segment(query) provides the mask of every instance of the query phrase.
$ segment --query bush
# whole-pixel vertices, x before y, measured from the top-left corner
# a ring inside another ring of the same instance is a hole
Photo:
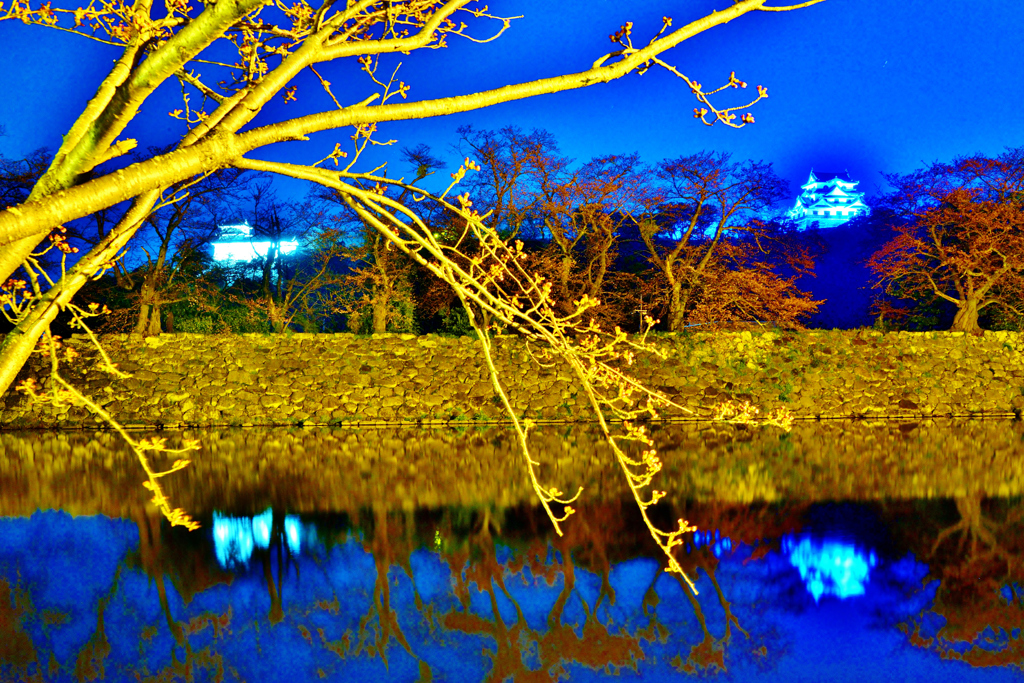
[[[440,333],[444,335],[457,336],[475,336],[475,331],[470,323],[468,314],[463,306],[459,305],[456,307],[443,309],[438,312],[441,318],[441,326]]]
[[[181,333],[204,334],[211,334],[215,332],[215,324],[212,316],[198,316],[181,320],[175,319],[175,330]]]

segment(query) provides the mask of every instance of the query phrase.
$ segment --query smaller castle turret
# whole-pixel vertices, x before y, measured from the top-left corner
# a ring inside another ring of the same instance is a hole
[[[236,224],[219,226],[220,238],[212,243],[214,261],[223,265],[230,265],[240,262],[248,262],[260,257],[265,257],[272,246],[270,238],[253,238],[253,228],[246,223]],[[297,239],[278,239],[279,254],[286,255],[296,252],[298,245]]]
[[[802,191],[796,200],[796,205],[786,214],[792,219],[796,221],[799,229],[804,230],[817,223],[819,228],[831,228],[842,224],[856,216],[869,214],[870,210],[863,201],[864,193],[855,190],[860,181],[852,181],[846,171],[839,173],[816,173],[812,170],[806,183],[800,187]]]

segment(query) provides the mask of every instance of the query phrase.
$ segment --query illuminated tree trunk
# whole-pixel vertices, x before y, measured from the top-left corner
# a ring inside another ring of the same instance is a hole
[[[688,300],[689,289],[683,287],[684,282],[678,281],[674,281],[671,286],[669,313],[669,329],[673,332],[682,332],[685,328],[685,319],[686,307]]]
[[[387,315],[391,304],[393,288],[392,274],[389,268],[389,259],[391,255],[383,238],[375,234],[373,238],[374,250],[374,265],[378,274],[373,286],[372,329],[374,333],[383,333],[387,331]]]
[[[154,304],[142,303],[133,333],[139,335],[156,335],[161,332],[160,317],[160,304]]]
[[[150,335],[159,335],[162,331],[161,307],[160,303],[154,303],[151,308],[148,329],[147,333]]]
[[[602,239],[597,248],[598,252],[597,256],[591,259],[588,272],[590,283],[588,294],[593,298],[600,298],[603,292],[603,285],[609,266],[609,251],[613,245],[615,240],[614,233],[607,232],[602,235]]]
[[[574,260],[570,254],[566,253],[561,260],[559,274],[559,297],[561,305],[567,308],[571,308],[571,295],[569,289],[569,282],[571,277]]]
[[[148,303],[140,303],[136,323],[133,330],[133,334],[142,334],[148,331],[149,325],[150,307]]]
[[[163,270],[166,255],[165,248],[162,247],[156,265],[146,274],[140,294],[140,301],[139,312],[134,330],[134,334],[145,334],[152,335],[159,334],[161,330],[160,319],[160,303],[157,284]]]
[[[389,298],[386,293],[378,290],[378,294],[374,298],[372,309],[372,331],[375,333],[382,333],[386,332],[387,324],[387,315],[389,302]]]
[[[975,297],[965,297],[959,301],[957,312],[950,330],[971,333],[979,333],[981,329],[978,323],[979,315],[979,299]]]

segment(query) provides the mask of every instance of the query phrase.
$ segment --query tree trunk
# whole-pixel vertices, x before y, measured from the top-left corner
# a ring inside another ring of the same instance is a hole
[[[390,298],[382,293],[380,293],[374,298],[372,312],[372,331],[375,333],[386,333],[388,307]]]
[[[150,312],[149,325],[148,323],[147,335],[154,336],[158,335],[162,332],[161,323],[161,308],[159,303],[157,303],[152,305]]]
[[[982,331],[978,323],[979,313],[979,300],[974,297],[968,297],[960,301],[957,312],[950,330],[976,334]]]
[[[672,284],[669,306],[669,329],[673,332],[681,332],[685,327],[685,309],[686,301],[682,289],[682,283],[677,281]]]
[[[687,313],[689,309],[689,302],[691,297],[692,289],[689,282],[680,284],[681,290],[680,294],[679,313],[681,327],[679,331],[685,330],[685,321]]]
[[[608,255],[607,250],[602,250],[596,260],[597,273],[593,276],[588,293],[590,297],[597,299],[601,298],[603,287],[603,281],[607,273],[608,267]]]
[[[139,312],[133,334],[154,334],[153,329],[156,328],[159,334],[159,306],[156,302],[156,285],[157,273],[155,269],[151,269],[144,278],[140,294]],[[157,319],[156,325],[151,321],[154,314]]]
[[[140,303],[136,324],[133,330],[133,334],[140,335],[146,332],[149,327],[150,307],[148,303]]]
[[[377,234],[374,238],[373,255],[373,266],[377,273],[372,286],[372,333],[386,333],[388,312],[394,293],[393,275],[388,266],[391,255],[388,250],[386,240]]]
[[[161,332],[160,299],[158,295],[158,289],[170,283],[161,281],[173,231],[173,227],[169,225],[162,239],[161,244],[155,264],[151,263],[144,277],[140,293],[140,308],[137,322],[133,334],[157,335]]]
[[[569,255],[565,255],[561,260],[559,272],[559,288],[558,297],[560,301],[555,303],[561,304],[566,310],[571,310],[571,305],[569,289],[569,282],[571,275],[573,263],[573,259]]]
[[[162,330],[161,321],[161,306],[158,300],[153,302],[151,298],[143,296],[143,302],[139,307],[139,313],[132,334],[137,335],[144,335],[151,336],[160,334]]]
[[[272,280],[273,268],[277,255],[277,245],[272,243],[271,247],[268,250],[264,260],[262,272],[262,287],[264,294],[268,300],[273,299],[274,293],[274,284]]]
[[[271,295],[265,299],[267,307],[267,314],[272,333],[280,333],[284,331],[284,325],[283,325],[277,303]]]

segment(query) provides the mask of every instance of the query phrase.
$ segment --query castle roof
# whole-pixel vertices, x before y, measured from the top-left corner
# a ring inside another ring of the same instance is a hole
[[[826,182],[835,179],[849,183],[855,182],[850,179],[848,171],[838,172],[816,172],[812,169],[810,173],[809,181]]]
[[[233,242],[248,242],[253,239],[252,228],[246,222],[237,224],[223,225],[219,226],[220,235],[217,241],[222,243]]]

